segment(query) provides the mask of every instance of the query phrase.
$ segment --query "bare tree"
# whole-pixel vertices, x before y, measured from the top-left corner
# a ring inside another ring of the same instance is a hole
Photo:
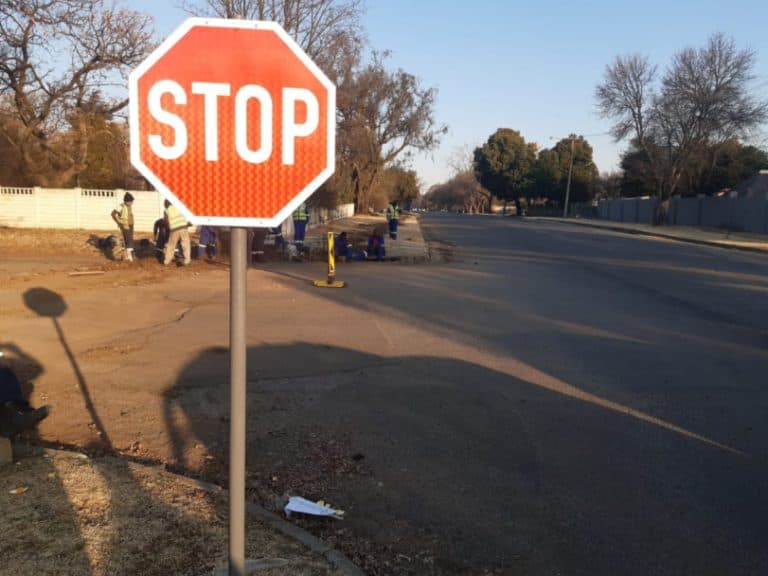
[[[467,144],[454,147],[453,151],[447,159],[446,162],[451,171],[454,176],[465,172],[469,172],[473,171],[474,163],[474,149],[476,146],[473,147]]]
[[[468,213],[478,213],[490,211],[491,196],[490,192],[483,188],[476,178],[473,169],[458,172],[446,182],[434,186],[429,190],[424,199],[424,204],[432,208],[451,210],[462,210]]]
[[[383,169],[397,161],[407,161],[415,151],[428,151],[434,149],[447,131],[447,126],[438,124],[434,116],[434,106],[437,93],[434,88],[422,88],[416,77],[401,70],[390,72],[385,69],[382,55],[374,55],[373,62],[349,78],[349,82],[339,87],[338,107],[340,140],[346,147],[341,150],[340,159],[348,162],[353,168],[356,181],[355,200],[357,210],[367,210],[367,200]]]
[[[768,118],[768,102],[755,99],[749,90],[756,53],[750,50],[737,50],[733,40],[718,34],[711,37],[706,46],[700,49],[688,48],[678,53],[659,83],[657,83],[656,68],[650,65],[647,59],[639,56],[620,57],[606,69],[603,83],[598,85],[595,93],[598,107],[603,117],[614,119],[613,134],[617,141],[631,136],[636,145],[646,153],[656,182],[658,196],[662,201],[675,193],[685,166],[703,147],[717,148],[733,137],[745,137]]]
[[[87,117],[95,113],[109,116],[126,107],[125,87],[127,73],[145,57],[151,47],[151,17],[99,0],[3,0],[0,4],[0,92],[3,96],[0,114],[17,120],[21,129],[1,134],[15,149],[23,176],[29,183],[40,184],[66,183],[84,169],[89,138]],[[70,130],[69,143],[61,142],[64,130]],[[41,164],[48,165],[50,172],[47,177],[41,172]]]

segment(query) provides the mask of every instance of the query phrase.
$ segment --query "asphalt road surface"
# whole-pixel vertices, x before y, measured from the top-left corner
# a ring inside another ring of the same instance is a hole
[[[375,277],[366,266],[341,265],[337,273],[350,284],[347,292],[324,291],[320,296],[365,313],[365,320],[348,324],[363,342],[370,333],[369,351],[305,344],[257,348],[249,358],[249,366],[262,366],[256,410],[267,414],[259,445],[248,457],[265,465],[291,450],[277,432],[281,419],[313,434],[348,438],[369,474],[327,485],[328,497],[350,506],[349,529],[407,556],[431,546],[438,554],[437,573],[482,574],[487,568],[503,574],[561,575],[768,575],[768,257],[555,223],[495,217],[439,214],[421,219],[426,237],[452,245],[449,262],[419,266],[384,265]],[[286,355],[311,361],[312,370],[279,364]]]

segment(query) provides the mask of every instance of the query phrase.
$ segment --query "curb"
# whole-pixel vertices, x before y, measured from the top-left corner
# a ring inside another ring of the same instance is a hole
[[[297,541],[313,552],[322,556],[345,576],[366,576],[362,570],[343,554],[302,528],[252,502],[246,502],[246,512],[261,520],[270,527]],[[228,492],[219,485],[196,479],[169,471],[164,466],[144,464],[115,456],[104,456],[93,458],[82,452],[38,447],[22,444],[18,453],[31,456],[37,453],[66,458],[95,460],[109,458],[128,461],[146,468],[153,469],[173,478],[182,484],[203,490],[213,494],[222,494]]]
[[[322,556],[346,576],[365,576],[365,573],[344,555],[320,539],[301,528],[285,520],[276,514],[267,510],[256,504],[250,502],[245,505],[248,512],[266,523],[271,527],[296,540],[312,551]]]
[[[765,254],[768,253],[768,248],[763,248],[756,246],[733,244],[715,240],[706,240],[698,239],[659,232],[613,226],[609,224],[604,225],[576,220],[548,219],[543,219],[540,221],[550,222],[554,222],[562,224],[576,224],[585,227],[608,230],[633,235],[641,235],[662,238],[685,243],[723,248],[748,252]]]

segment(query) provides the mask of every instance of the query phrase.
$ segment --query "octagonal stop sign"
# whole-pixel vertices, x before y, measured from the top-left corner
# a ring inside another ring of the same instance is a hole
[[[129,84],[132,164],[193,223],[245,227],[277,226],[334,172],[335,120],[335,86],[276,22],[264,22],[194,18],[186,21],[131,73]]]

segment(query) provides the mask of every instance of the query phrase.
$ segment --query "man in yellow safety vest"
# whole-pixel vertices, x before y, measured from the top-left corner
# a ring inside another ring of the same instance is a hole
[[[165,211],[165,218],[170,235],[164,251],[164,265],[168,265],[174,257],[174,253],[178,242],[181,242],[184,267],[191,263],[191,244],[188,229],[188,222],[181,212],[167,200],[164,201]]]
[[[297,248],[299,249],[303,248],[306,230],[309,218],[309,212],[306,203],[302,203],[293,213],[294,235],[294,242]]]
[[[117,208],[112,211],[111,215],[113,219],[117,224],[122,233],[124,252],[124,259],[130,262],[133,261],[134,243],[133,245],[134,219],[132,209],[134,198],[132,194],[126,192],[123,197],[123,201]]]
[[[393,202],[388,205],[387,212],[387,216],[389,227],[389,234],[390,238],[396,240],[397,238],[397,231],[399,220],[399,210],[397,202]]]

